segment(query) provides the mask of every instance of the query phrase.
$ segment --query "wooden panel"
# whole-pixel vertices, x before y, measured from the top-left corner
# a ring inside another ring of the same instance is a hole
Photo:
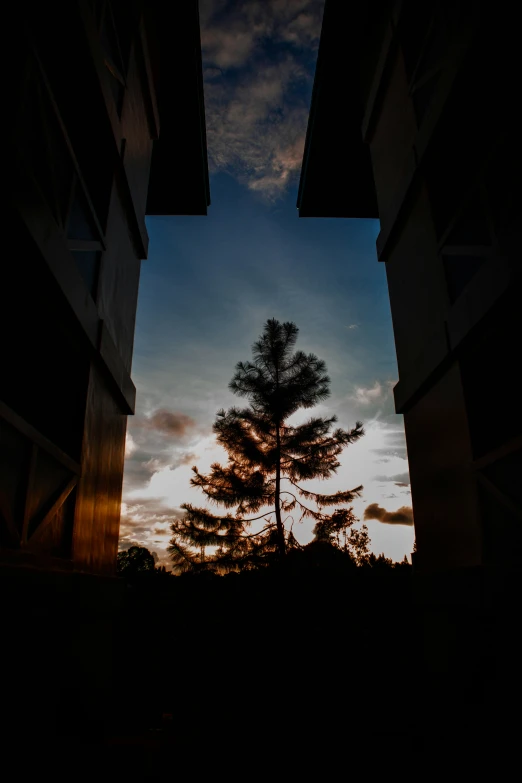
[[[117,393],[122,413],[134,414],[135,410],[136,389],[127,370],[104,321],[101,320],[99,346],[99,353],[109,371],[109,377],[113,384],[113,390]]]
[[[449,309],[443,266],[437,252],[436,240],[427,193],[423,187],[412,206],[408,220],[386,265],[387,276],[394,333],[400,378],[416,374],[416,365],[425,363],[423,356],[437,331],[443,330],[445,315]],[[434,352],[440,355],[440,347]]]
[[[141,65],[146,84],[145,94],[145,101],[148,111],[147,110],[151,138],[155,140],[159,137],[160,129],[160,123],[159,110],[157,100],[156,87],[154,80],[152,61],[147,32],[145,28],[146,20],[142,18],[139,31],[139,40],[136,41],[137,50],[136,55]],[[149,30],[149,34],[153,41],[153,33]]]
[[[20,59],[7,102],[13,116],[12,164],[6,186],[12,198],[7,222],[17,239],[17,256],[5,271],[0,297],[1,334],[9,336],[5,341],[5,400],[9,423],[0,445],[2,467],[0,509],[5,540],[26,555],[68,558],[71,550],[76,567],[98,573],[113,572],[117,550],[127,411],[132,409],[135,390],[130,378],[141,257],[147,254],[145,215],[153,136],[157,136],[159,119],[154,94],[158,82],[147,54],[148,33],[138,24],[143,4],[120,5],[122,31],[135,24],[135,54],[129,36],[125,73],[125,100],[116,107],[90,2],[84,1],[64,6],[60,27],[42,6],[28,15],[19,7],[12,40]],[[164,189],[185,201],[195,189],[199,201],[208,202],[197,0],[190,0],[186,11],[173,8],[164,15],[161,4],[153,3],[149,15],[165,22],[155,43],[161,42],[159,62],[163,63],[164,108],[170,120],[171,135],[165,139],[167,151],[186,176],[185,191],[162,173]],[[98,280],[87,288],[71,252],[102,253]],[[179,124],[179,105],[192,116]],[[75,482],[80,470],[84,472],[77,488]],[[172,84],[176,85],[176,101],[172,97]]]
[[[3,510],[0,508],[0,550],[5,547],[12,548],[17,548],[19,544],[19,532],[9,517],[4,515]]]
[[[146,208],[149,174],[152,152],[152,145],[151,130],[146,111],[146,96],[144,90],[146,80],[142,78],[137,60],[138,48],[135,47],[131,56],[130,65],[127,77],[127,86],[121,119],[123,135],[125,139],[123,162],[133,201],[137,214],[144,215]]]
[[[410,161],[417,129],[416,119],[408,91],[408,82],[401,50],[395,52],[395,61],[391,70],[388,87],[382,103],[370,146],[380,219],[386,223],[405,175],[410,168]]]
[[[85,296],[85,287],[80,273],[72,261],[62,232],[55,223],[52,213],[38,192],[29,170],[22,159],[17,158],[17,174],[11,197],[22,218],[28,232],[40,251],[57,283],[69,303],[85,334],[94,346],[96,342],[98,319],[95,305],[91,298]]]
[[[522,437],[522,409],[520,404],[519,359],[522,340],[522,321],[520,317],[520,286],[514,281],[510,288],[477,326],[469,341],[463,347],[459,359],[465,397],[467,418],[475,458],[478,459],[497,449],[516,437]],[[489,412],[491,420],[489,427],[485,423],[485,411]]]
[[[31,446],[29,465],[27,473],[24,509],[22,524],[22,532],[21,539],[23,544],[27,541],[29,525],[33,514],[33,505],[35,498],[35,485],[38,457],[38,448],[34,442]]]
[[[147,214],[191,214],[206,215],[210,199],[208,172],[200,35],[197,0],[186,0],[182,3],[166,3],[161,0],[148,0],[146,7],[150,37],[154,47],[153,63],[156,79],[159,114],[161,126],[159,138],[154,144],[147,208]]]
[[[70,550],[70,532],[73,516],[73,505],[68,502],[67,509],[63,508],[77,482],[77,474],[59,462],[22,433],[0,419],[0,455],[3,469],[0,473],[0,545],[17,550],[27,548],[37,553],[47,551],[56,556],[68,557]]]
[[[64,487],[72,480],[71,472],[41,451],[40,451],[37,462],[28,503],[27,525],[25,529],[24,542],[31,537],[41,522],[62,492]]]
[[[411,481],[412,497],[418,553],[416,562],[423,570],[473,566],[481,564],[482,540],[475,473],[472,463],[472,453],[459,367],[455,362],[445,375],[404,415]]]
[[[115,186],[112,195],[107,231],[107,250],[103,256],[100,270],[97,302],[99,313],[109,331],[128,374],[131,366],[141,260],[130,238],[127,226],[125,213],[118,190]]]
[[[477,477],[480,482],[496,499],[500,503],[509,511],[522,523],[522,507],[513,501],[482,473],[478,471]]]
[[[21,531],[21,522],[23,515],[28,463],[30,452],[30,444],[20,433],[0,416],[0,546],[19,546]]]
[[[20,416],[13,411],[6,405],[0,401],[0,422],[3,420],[9,423],[10,427],[15,429],[28,440],[34,443],[51,456],[58,462],[74,473],[80,474],[80,465],[73,460],[53,443],[46,438]]]
[[[112,130],[110,142],[116,174],[125,207],[128,223],[128,228],[133,237],[140,258],[146,258],[148,247],[148,236],[145,225],[144,212],[135,208],[129,184],[120,154],[124,137],[122,131],[122,127],[111,89],[111,76],[104,62],[104,56],[92,14],[87,3],[83,2],[79,5],[85,39],[89,49],[90,68],[96,76],[97,86],[97,103],[101,94],[104,103],[103,120],[104,126],[109,119]],[[109,147],[109,137],[106,133],[106,146]]]
[[[48,554],[57,557],[69,558],[70,552],[75,502],[74,489],[77,483],[77,477],[73,477],[65,486],[50,508],[29,540],[27,545],[29,550]]]
[[[490,482],[479,473],[479,492],[483,530],[483,558],[486,565],[498,565],[505,569],[509,564],[518,566],[518,574],[522,563],[522,514],[519,506],[514,504]]]
[[[88,392],[82,467],[82,477],[79,483],[73,537],[73,560],[79,569],[100,573],[112,574],[115,568],[118,541],[126,427],[127,419],[120,411],[98,370],[92,366]]]
[[[377,218],[378,214],[369,147],[363,141],[361,129],[363,114],[363,102],[358,79],[360,46],[369,47],[363,31],[364,19],[373,3],[356,4],[329,0],[325,7],[310,110],[297,203],[300,217],[342,217]]]

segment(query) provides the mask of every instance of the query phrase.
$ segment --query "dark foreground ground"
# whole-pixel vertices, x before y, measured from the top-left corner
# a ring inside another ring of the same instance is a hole
[[[410,569],[382,573],[360,569],[343,574],[327,570],[315,573],[233,576],[222,578],[142,579],[127,587],[112,638],[113,668],[106,701],[91,697],[92,673],[82,681],[68,671],[68,649],[45,656],[54,629],[42,625],[38,639],[32,634],[32,648],[4,669],[3,690],[17,703],[17,719],[11,725],[12,742],[7,749],[19,766],[35,764],[41,773],[91,780],[96,776],[118,780],[137,779],[265,778],[370,779],[382,772],[425,780],[439,767],[449,773],[460,762],[467,766],[495,762],[497,770],[520,752],[520,668],[519,617],[510,609],[489,621],[462,612],[449,631],[446,616],[431,615],[429,622],[413,601]],[[96,668],[99,653],[87,632],[83,652]]]

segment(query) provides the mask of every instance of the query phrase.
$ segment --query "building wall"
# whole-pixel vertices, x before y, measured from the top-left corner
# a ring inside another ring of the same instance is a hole
[[[386,263],[386,269],[399,371],[401,378],[414,372],[416,366],[421,366],[429,347],[441,341],[445,344],[444,319],[449,306],[443,270],[439,259],[428,194],[425,186],[421,183],[408,211],[404,227],[401,231]]]
[[[372,86],[365,94],[366,106],[363,132],[370,147],[381,225],[377,246],[380,261],[386,264],[399,373],[395,395],[397,411],[404,413],[417,544],[416,566],[424,571],[520,561],[522,502],[515,475],[522,466],[522,413],[511,392],[516,387],[514,358],[522,336],[521,320],[515,315],[521,288],[515,215],[520,213],[520,191],[513,179],[513,170],[520,171],[520,153],[513,122],[511,90],[515,88],[514,42],[495,14],[489,16],[463,3],[403,3],[390,9],[378,60],[369,65],[374,77],[362,81]]]
[[[393,209],[399,188],[409,165],[417,128],[415,115],[408,89],[408,85],[402,53],[398,50],[390,63],[387,87],[380,106],[379,117],[372,136],[370,146],[380,216],[388,215]]]
[[[106,249],[101,258],[100,271],[97,292],[97,305],[99,314],[105,323],[120,357],[127,372],[131,370],[138,288],[140,272],[140,258],[127,224],[127,218],[121,195],[115,182],[112,192],[106,232]]]
[[[377,257],[386,267],[399,373],[394,391],[396,412],[404,414],[415,526],[414,593],[423,639],[413,657],[425,658],[421,670],[438,674],[436,682],[469,683],[469,694],[494,692],[493,679],[500,679],[499,695],[510,688],[520,652],[510,631],[519,609],[522,554],[522,410],[518,380],[522,339],[522,266],[520,262],[521,156],[518,115],[519,29],[516,13],[495,2],[469,3],[464,0],[391,0],[368,5],[366,20],[341,0],[327,0],[298,198],[300,217],[380,217]],[[332,161],[342,188],[332,190],[320,173],[332,171]],[[371,154],[371,171],[363,165],[368,146]],[[353,97],[357,80],[362,113]],[[425,682],[418,689],[420,701],[426,702]],[[352,61],[337,56],[349,50]],[[379,211],[373,206],[375,189]]]
[[[5,278],[2,334],[5,377],[0,394],[0,461],[2,465],[0,503],[2,558],[102,574],[114,572],[117,547],[127,414],[133,412],[135,390],[130,377],[140,265],[147,252],[145,213],[153,140],[158,136],[159,124],[148,52],[148,34],[141,3],[81,3],[60,7],[60,26],[46,7],[14,10],[11,28],[19,59],[8,101],[12,114],[11,224],[17,232],[19,250],[16,265]],[[14,306],[16,330],[10,328],[6,305]]]
[[[74,529],[72,544],[72,559],[79,568],[89,572],[111,574],[114,569],[118,547],[121,496],[125,448],[126,416],[115,401],[98,369],[92,365],[87,394],[82,456],[82,476],[78,485],[78,497],[75,510]]]
[[[407,441],[413,504],[416,522],[415,529],[419,557],[416,566],[436,570],[442,562],[447,569],[480,565],[482,558],[482,538],[477,491],[477,483],[472,464],[473,459],[467,423],[466,409],[458,363],[454,362],[448,370],[405,415],[405,427]]]

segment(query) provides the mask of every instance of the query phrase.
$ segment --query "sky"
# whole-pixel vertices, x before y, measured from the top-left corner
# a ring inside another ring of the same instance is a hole
[[[191,465],[205,473],[213,462],[226,462],[226,454],[216,443],[211,429],[217,410],[244,403],[227,390],[237,362],[251,359],[251,348],[268,318],[295,322],[300,329],[297,348],[325,360],[331,380],[331,398],[312,410],[314,415],[337,415],[341,428],[352,428],[358,419],[365,425],[366,436],[342,452],[338,474],[327,482],[307,482],[307,488],[324,493],[364,485],[363,495],[352,504],[356,515],[368,526],[374,552],[399,560],[412,552],[414,536],[407,457],[402,416],[394,413],[392,389],[398,377],[384,265],[377,262],[375,242],[379,229],[378,220],[300,219],[295,205],[319,38],[323,3],[319,0],[201,0],[200,8],[211,203],[207,216],[146,218],[150,241],[148,260],[142,263],[132,374],[137,390],[136,415],[129,418],[119,548],[136,544],[148,547],[167,568],[171,521],[181,514],[180,504],[206,505],[203,494],[190,486]],[[312,539],[312,522],[306,521],[293,527],[297,539],[303,544]]]

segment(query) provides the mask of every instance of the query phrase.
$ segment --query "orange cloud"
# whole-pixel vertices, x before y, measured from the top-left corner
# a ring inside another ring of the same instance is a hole
[[[145,420],[145,426],[166,434],[177,437],[183,437],[187,432],[195,427],[196,423],[194,419],[186,414],[165,409],[159,409],[151,416]]]
[[[364,512],[364,520],[376,520],[388,524],[398,524],[412,526],[413,524],[413,512],[411,507],[404,506],[394,511],[389,511],[375,503],[368,505]]]

